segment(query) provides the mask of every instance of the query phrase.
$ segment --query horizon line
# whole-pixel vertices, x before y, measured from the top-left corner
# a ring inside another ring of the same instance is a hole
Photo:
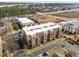
[[[79,3],[79,1],[0,1],[1,4],[1,2],[4,3]]]

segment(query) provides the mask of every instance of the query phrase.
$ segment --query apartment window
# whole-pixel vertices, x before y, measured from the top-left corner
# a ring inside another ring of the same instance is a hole
[[[55,25],[50,25],[50,27],[54,26]]]
[[[47,28],[47,26],[44,26],[44,28]]]

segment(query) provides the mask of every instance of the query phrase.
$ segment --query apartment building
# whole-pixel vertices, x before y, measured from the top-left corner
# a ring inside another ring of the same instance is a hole
[[[46,24],[42,24],[29,27],[28,28],[26,27],[23,28],[23,33],[25,37],[24,38],[26,42],[28,47],[33,47],[41,43],[44,43],[48,41],[48,40],[52,40],[60,36],[61,34],[62,27],[61,26],[54,23],[44,23]]]
[[[17,19],[21,27],[27,26],[31,26],[35,24],[34,21],[31,20],[31,19],[24,17],[20,18]]]
[[[74,19],[74,20],[66,22],[64,24],[62,27],[63,31],[69,33],[74,34],[79,33],[79,20],[78,19]]]

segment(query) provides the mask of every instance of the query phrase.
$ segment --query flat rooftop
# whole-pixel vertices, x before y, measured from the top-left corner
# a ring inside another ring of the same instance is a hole
[[[31,19],[24,17],[20,18],[18,18],[18,22],[19,20],[22,24],[27,23],[32,23],[33,21]]]
[[[45,23],[47,24],[42,24],[33,26],[26,28],[28,27],[24,27],[23,29],[27,35],[33,35],[40,32],[50,30],[54,28],[59,28],[60,26],[61,25],[57,25],[54,23]]]
[[[63,21],[65,20],[61,18],[61,17],[49,15],[40,14],[36,14],[30,17],[30,18],[38,22],[39,23],[46,23],[51,22],[58,23]]]

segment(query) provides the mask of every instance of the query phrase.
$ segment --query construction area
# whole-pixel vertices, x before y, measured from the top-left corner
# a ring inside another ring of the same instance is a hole
[[[0,44],[1,48],[0,52],[3,54],[0,54],[2,56],[6,56],[8,57],[16,55],[18,51],[23,51],[22,53],[26,52],[25,53],[25,56],[35,56],[41,54],[43,52],[48,51],[50,54],[48,54],[52,56],[53,56],[55,52],[55,56],[57,54],[63,54],[61,55],[65,54],[65,52],[63,48],[58,46],[62,46],[64,43],[64,41],[68,41],[71,44],[73,44],[73,42],[78,45],[79,45],[79,23],[78,25],[79,21],[79,18],[71,18],[56,16],[49,15],[43,14],[36,14],[34,15],[33,15],[29,17],[18,17],[10,19],[6,19],[2,18],[0,21],[0,42],[3,42],[1,43]],[[59,49],[63,51],[61,51],[57,50]],[[53,52],[50,53],[50,52],[50,51],[54,51]],[[56,49],[53,48],[55,47]],[[66,52],[68,53],[67,50]]]
[[[50,15],[62,17],[73,18],[78,18],[79,16],[79,10],[76,11],[66,12],[59,13],[53,14]]]
[[[66,20],[68,20],[64,17],[65,18],[62,17],[49,15],[43,14],[36,14],[28,18],[34,19],[33,20],[38,22],[39,23],[45,23],[52,22],[57,23],[62,22]]]

